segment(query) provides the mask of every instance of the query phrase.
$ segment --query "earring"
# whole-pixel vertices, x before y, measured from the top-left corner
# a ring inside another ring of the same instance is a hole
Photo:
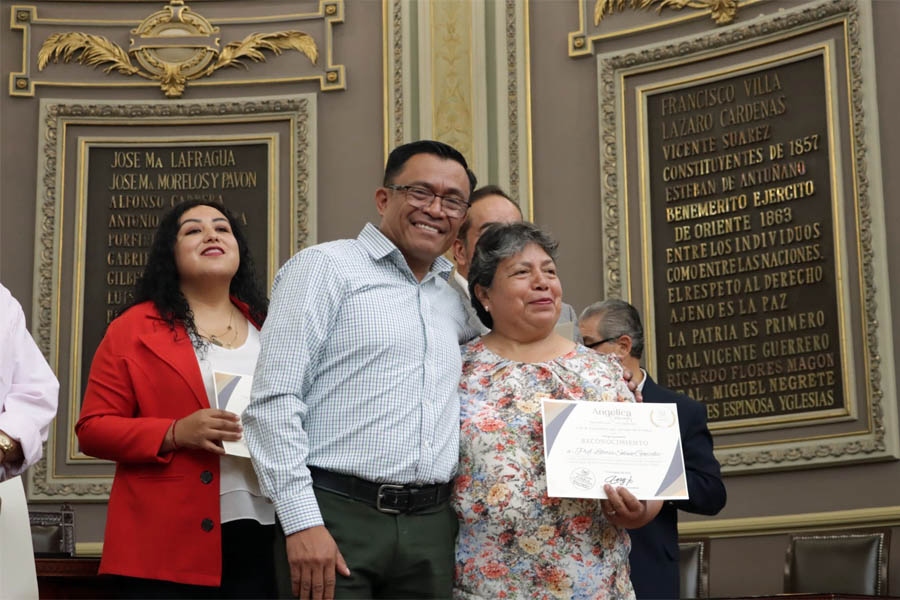
[[[489,312],[490,310],[489,306],[487,305],[484,306],[486,312]]]

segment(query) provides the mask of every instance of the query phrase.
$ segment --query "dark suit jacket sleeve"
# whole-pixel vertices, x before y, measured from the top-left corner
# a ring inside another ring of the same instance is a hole
[[[677,398],[679,420],[684,422],[681,424],[682,442],[690,500],[675,502],[677,507],[688,512],[714,516],[726,505],[726,490],[721,477],[720,466],[713,453],[713,441],[708,427],[705,406],[687,397],[668,392]]]

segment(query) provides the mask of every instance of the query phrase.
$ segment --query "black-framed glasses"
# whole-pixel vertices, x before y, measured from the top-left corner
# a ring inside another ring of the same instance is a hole
[[[467,201],[462,197],[455,195],[443,195],[437,194],[426,188],[417,186],[388,184],[384,186],[389,189],[405,192],[407,202],[418,209],[423,209],[431,205],[436,197],[441,199],[441,209],[448,217],[455,218],[461,218],[466,214],[468,207]]]
[[[605,343],[616,340],[621,336],[612,336],[589,344],[585,344],[586,347],[593,349]]]

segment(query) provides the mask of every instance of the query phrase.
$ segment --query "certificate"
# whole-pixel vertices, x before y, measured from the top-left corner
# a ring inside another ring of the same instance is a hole
[[[0,583],[0,598],[20,598],[27,599],[38,598],[38,587],[27,503],[21,477],[17,476],[0,483],[0,501],[2,505],[0,512]]]
[[[249,404],[253,377],[249,375],[242,375],[218,371],[214,371],[216,402],[217,407],[221,410],[226,410],[241,416],[244,410]],[[223,446],[227,454],[250,458],[250,452],[243,437],[235,442],[223,441]]]
[[[595,402],[543,399],[542,404],[545,460],[548,495],[552,497],[585,498],[605,498],[604,484],[626,487],[637,499],[681,500],[688,497],[676,404],[648,403]]]

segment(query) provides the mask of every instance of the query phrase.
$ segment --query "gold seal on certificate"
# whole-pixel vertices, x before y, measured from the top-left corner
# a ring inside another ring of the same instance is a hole
[[[552,497],[587,498],[605,498],[604,485],[624,486],[639,499],[679,500],[688,498],[676,404],[655,404],[607,402],[594,402],[542,399],[542,410],[546,472],[548,495]]]

